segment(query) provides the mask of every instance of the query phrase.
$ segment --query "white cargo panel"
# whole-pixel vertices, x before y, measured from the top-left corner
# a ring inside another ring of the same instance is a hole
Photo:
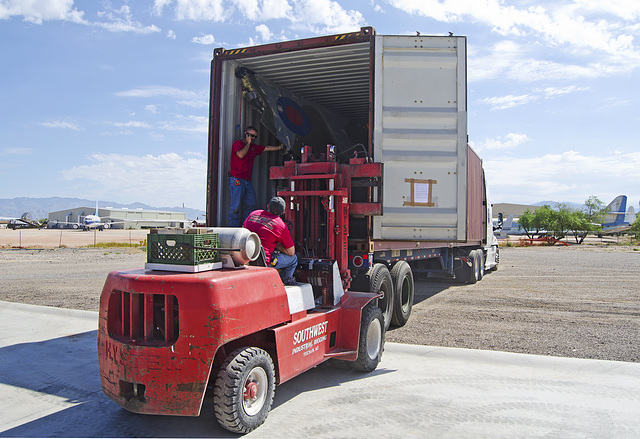
[[[466,41],[464,37],[436,37],[376,36],[374,160],[384,163],[383,192],[383,215],[374,217],[374,240],[464,241],[466,237],[466,144],[467,137],[466,98]]]

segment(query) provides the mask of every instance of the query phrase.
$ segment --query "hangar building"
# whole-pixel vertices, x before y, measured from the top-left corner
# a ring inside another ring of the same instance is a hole
[[[116,208],[107,207],[98,209],[98,215],[102,223],[108,224],[110,228],[119,229],[136,229],[170,227],[185,227],[187,224],[185,212],[158,211],[138,209]],[[83,220],[86,216],[95,214],[96,207],[79,207],[60,211],[52,212],[48,213],[48,228],[75,228],[82,227]]]

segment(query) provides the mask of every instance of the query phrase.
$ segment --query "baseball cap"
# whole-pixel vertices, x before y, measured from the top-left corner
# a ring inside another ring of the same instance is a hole
[[[268,211],[276,215],[280,215],[284,212],[285,208],[285,202],[283,198],[281,197],[276,196],[271,199],[268,205]]]

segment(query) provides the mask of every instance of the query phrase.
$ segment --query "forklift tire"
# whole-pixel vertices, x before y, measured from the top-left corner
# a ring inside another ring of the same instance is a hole
[[[362,311],[358,350],[358,358],[351,364],[353,369],[364,372],[370,372],[376,369],[380,361],[384,347],[385,336],[384,321],[382,311],[372,303],[369,303]]]
[[[267,352],[259,348],[253,347],[246,347],[235,350],[226,358],[219,371],[215,382],[213,399],[215,415],[220,426],[232,432],[244,434],[256,429],[266,420],[273,401],[275,390],[275,379],[274,366],[271,358]]]
[[[370,292],[376,294],[382,294],[382,297],[376,299],[377,305],[380,309],[382,311],[385,331],[389,328],[393,313],[394,297],[393,281],[390,273],[386,265],[379,263],[375,263],[368,272],[368,275],[370,283]]]
[[[393,281],[394,295],[393,313],[392,315],[391,324],[396,327],[401,327],[405,325],[410,316],[414,299],[414,281],[410,265],[405,261],[398,261],[393,267],[390,273]]]

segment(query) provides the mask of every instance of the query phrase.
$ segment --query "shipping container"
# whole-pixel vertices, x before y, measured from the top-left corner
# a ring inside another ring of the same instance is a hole
[[[344,245],[347,256],[319,252],[324,259],[337,260],[345,286],[362,290],[370,288],[372,266],[381,263],[391,271],[400,260],[410,264],[410,273],[442,274],[468,282],[481,280],[485,269],[497,269],[498,245],[494,235],[482,161],[468,145],[467,118],[467,45],[465,36],[379,35],[368,26],[358,32],[235,49],[215,49],[212,63],[209,142],[207,221],[209,226],[226,226],[230,192],[227,186],[231,146],[248,124],[259,128],[258,144],[267,145],[282,143],[290,150],[287,155],[264,153],[256,159],[252,180],[257,191],[258,207],[263,208],[274,194],[286,195],[292,210],[301,210],[300,192],[326,197],[332,211],[341,183],[348,198],[348,220],[330,220],[313,206],[298,215],[322,226],[297,226],[298,242],[327,240],[330,247]],[[310,177],[324,172],[328,176],[311,190]],[[348,229],[335,238],[329,228],[344,223]],[[335,173],[315,162],[337,162]],[[379,175],[357,163],[378,164]],[[318,251],[312,245],[304,251],[317,257]]]

